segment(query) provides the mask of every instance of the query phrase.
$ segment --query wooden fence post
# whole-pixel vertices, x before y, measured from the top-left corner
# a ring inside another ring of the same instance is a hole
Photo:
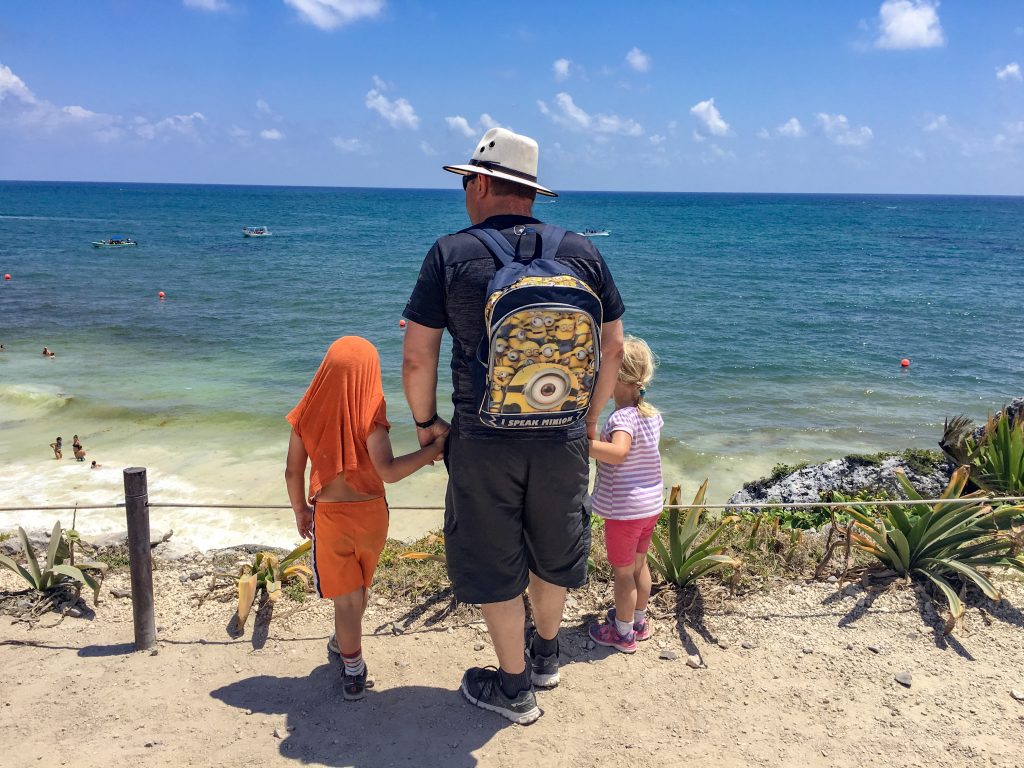
[[[156,638],[148,498],[146,469],[142,467],[131,467],[123,470],[128,537],[128,544],[135,643],[136,650],[145,650],[154,646]]]

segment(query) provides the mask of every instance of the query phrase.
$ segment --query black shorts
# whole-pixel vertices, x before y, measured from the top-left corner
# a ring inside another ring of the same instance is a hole
[[[578,587],[586,583],[590,545],[589,476],[589,451],[586,437],[570,441],[463,439],[451,433],[446,444],[445,459],[449,474],[444,527],[447,567],[458,601],[475,604],[499,602],[515,598],[527,588],[530,571],[549,583],[565,587]]]

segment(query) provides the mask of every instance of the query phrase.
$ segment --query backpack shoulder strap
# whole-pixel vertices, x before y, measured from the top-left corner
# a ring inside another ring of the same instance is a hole
[[[472,227],[462,231],[477,237],[491,253],[500,260],[503,266],[507,266],[515,260],[515,251],[506,238],[498,231],[492,228],[478,227]]]
[[[542,249],[539,258],[553,260],[561,243],[568,231],[563,228],[549,224],[545,224],[541,235]]]

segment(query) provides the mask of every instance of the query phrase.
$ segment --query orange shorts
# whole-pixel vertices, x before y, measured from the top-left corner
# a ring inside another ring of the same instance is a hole
[[[319,595],[324,598],[332,598],[347,594],[362,588],[369,588],[387,537],[389,513],[385,497],[354,502],[317,502],[314,506],[312,536],[312,560],[315,584]]]

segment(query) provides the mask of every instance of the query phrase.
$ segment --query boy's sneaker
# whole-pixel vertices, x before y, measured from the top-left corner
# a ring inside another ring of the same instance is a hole
[[[537,705],[533,690],[522,691],[514,698],[507,697],[501,689],[498,670],[492,667],[484,668],[474,668],[467,669],[463,677],[460,689],[464,697],[471,703],[480,708],[495,712],[515,723],[525,725],[535,722],[543,714]]]
[[[328,641],[327,648],[329,652],[340,656],[340,648],[337,643],[336,634],[332,634]]]
[[[633,627],[636,641],[641,642],[650,638],[653,633],[653,628],[649,619],[646,619],[642,622],[634,622]],[[606,614],[608,623],[614,624],[616,615],[616,611],[613,606]]]
[[[526,645],[527,658],[531,668],[531,680],[533,685],[538,688],[547,689],[555,688],[560,682],[558,651],[557,646],[555,653],[548,655],[533,654],[533,638],[532,634]]]
[[[607,624],[593,625],[588,630],[589,637],[596,643],[603,646],[612,647],[624,653],[634,653],[637,649],[635,634],[632,630],[625,636],[620,635],[614,623]]]
[[[345,673],[343,668],[343,695],[345,700],[350,701],[356,701],[364,698],[366,689],[370,689],[374,687],[374,681],[368,678],[368,669],[364,662],[364,668],[362,673],[358,675],[352,675]]]

